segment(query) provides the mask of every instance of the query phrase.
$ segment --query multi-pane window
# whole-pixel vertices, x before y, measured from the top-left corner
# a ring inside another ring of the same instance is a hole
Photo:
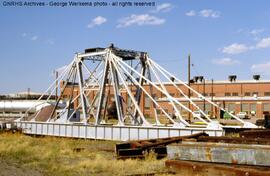
[[[208,95],[212,96],[215,96],[215,93],[211,93]]]
[[[181,115],[183,116],[187,116],[188,112],[187,110],[182,107],[178,105],[177,106],[178,111],[179,110]],[[182,104],[188,108],[188,103],[184,103]]]
[[[250,96],[252,94],[250,92],[246,92],[245,91],[244,96]]]
[[[151,103],[151,102],[150,98],[146,96],[145,99],[145,103],[144,108],[146,109],[150,109]]]
[[[238,96],[238,93],[237,92],[233,92],[232,95],[233,96]]]
[[[262,104],[263,110],[264,111],[270,111],[270,103],[264,103]]]
[[[256,105],[257,104],[254,103],[250,104],[250,109],[251,113],[256,113],[257,109]]]
[[[233,103],[229,103],[227,106],[228,111],[230,112],[234,111],[232,112],[235,112],[235,107],[237,106]]]
[[[203,93],[203,97],[204,95],[205,97],[209,95],[207,93]]]
[[[127,105],[130,106],[131,106],[132,102],[130,97],[128,95],[127,100]]]
[[[225,96],[231,96],[231,93],[227,92],[225,92]]]
[[[264,92],[264,96],[270,96],[270,92]]]
[[[249,104],[245,103],[243,103],[242,106],[242,112],[247,112],[248,114],[249,110]]]
[[[209,104],[205,104],[205,110],[206,114],[210,114],[208,113],[211,112],[211,105]]]

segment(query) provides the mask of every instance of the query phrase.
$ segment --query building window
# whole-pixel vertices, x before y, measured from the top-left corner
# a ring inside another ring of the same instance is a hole
[[[255,116],[256,115],[257,107],[255,103],[251,103],[253,104],[250,104],[250,112],[252,116]]]
[[[204,106],[205,105],[201,104],[196,105],[200,108],[198,109],[201,109],[203,111]]]
[[[209,95],[206,93],[201,94],[206,97],[207,96]]]
[[[128,95],[127,99],[127,103],[128,107],[130,107],[132,103],[131,99]]]
[[[263,104],[262,108],[263,106],[263,112],[267,112],[266,111],[270,112],[270,103],[263,103],[262,106]]]
[[[245,103],[243,103],[242,106],[242,112],[247,112],[248,114],[249,110],[249,104]]]
[[[270,92],[264,92],[264,96],[270,96]]]
[[[230,103],[230,105],[229,103],[227,108],[229,112],[233,112],[234,114],[235,110],[236,107],[234,103]]]
[[[146,109],[150,109],[151,101],[149,97],[145,97],[145,104],[144,108]]]
[[[205,107],[205,113],[208,114],[211,112],[211,105],[210,104],[206,104]]]
[[[186,116],[188,113],[188,111],[179,105],[177,105],[177,108],[180,112],[182,116]],[[183,103],[183,107],[184,106],[188,108],[188,104],[187,103]]]
[[[250,92],[246,92],[245,91],[244,96],[250,96],[251,95]]]
[[[232,95],[233,96],[238,96],[238,93],[237,92],[233,92]]]
[[[231,96],[231,93],[227,92],[225,92],[225,96]]]

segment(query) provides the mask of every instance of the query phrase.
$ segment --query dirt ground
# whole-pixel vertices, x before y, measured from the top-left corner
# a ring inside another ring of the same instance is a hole
[[[32,169],[26,168],[21,167],[19,164],[12,163],[0,158],[0,176],[40,176],[44,175],[37,171]]]

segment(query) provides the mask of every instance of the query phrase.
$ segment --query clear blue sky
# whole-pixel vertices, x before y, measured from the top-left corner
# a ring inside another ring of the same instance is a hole
[[[72,59],[75,52],[82,51],[86,48],[99,46],[104,47],[113,42],[117,46],[123,48],[148,51],[151,57],[180,78],[186,81],[187,69],[187,56],[191,52],[193,66],[191,75],[203,75],[208,79],[225,80],[229,74],[236,74],[240,80],[251,79],[253,74],[261,74],[263,79],[270,79],[270,0],[202,0],[156,1],[156,7],[105,7],[101,8],[85,7],[4,7],[1,0],[0,9],[0,57],[1,61],[0,78],[0,94],[24,91],[29,87],[34,91],[44,91],[53,79],[52,74],[53,70],[69,63]]]

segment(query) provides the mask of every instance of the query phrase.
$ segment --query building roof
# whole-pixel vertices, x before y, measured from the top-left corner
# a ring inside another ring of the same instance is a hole
[[[213,83],[216,84],[245,84],[243,83],[250,84],[266,83],[269,83],[270,85],[270,80],[240,80],[232,81],[232,82],[228,80],[213,80]],[[205,80],[205,84],[212,84],[212,81],[210,80]],[[163,84],[168,85],[172,84],[170,83],[172,82],[163,82]],[[203,82],[200,82],[200,81],[196,83],[190,83],[193,84],[203,84]],[[179,84],[179,82],[177,81],[174,82],[177,84]],[[186,84],[188,83],[186,81],[182,81]],[[159,84],[160,83],[154,82],[155,84]]]
[[[21,96],[34,95],[42,95],[42,93],[38,92],[26,91],[22,91],[24,92],[20,92],[8,94],[10,96]]]
[[[0,99],[5,100],[3,99],[8,99],[6,100],[11,99],[36,99],[40,98],[41,95],[43,95],[43,93],[28,91],[24,91],[26,92],[22,92],[12,93],[4,95],[0,95]],[[49,96],[49,94],[44,94],[43,98],[41,99],[47,99]],[[51,99],[54,99],[55,97],[55,95],[53,95],[52,94]]]

